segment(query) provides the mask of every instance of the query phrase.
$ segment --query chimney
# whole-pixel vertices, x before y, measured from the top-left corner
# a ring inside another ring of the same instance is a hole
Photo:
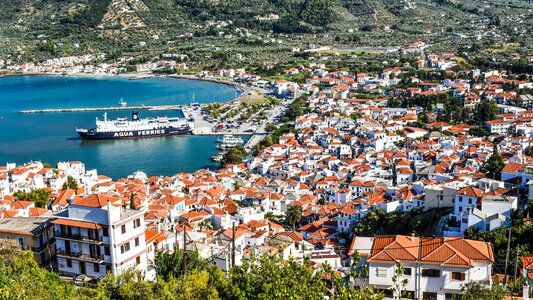
[[[529,300],[529,287],[527,283],[527,281],[523,286],[523,293],[522,298],[525,300]]]

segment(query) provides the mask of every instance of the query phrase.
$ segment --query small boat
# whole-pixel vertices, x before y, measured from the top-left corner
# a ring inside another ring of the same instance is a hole
[[[220,162],[222,160],[223,156],[223,154],[219,154],[211,156],[211,160],[215,162]]]
[[[121,99],[118,104],[119,104],[120,107],[126,107],[127,106],[127,102],[125,102],[121,97]]]

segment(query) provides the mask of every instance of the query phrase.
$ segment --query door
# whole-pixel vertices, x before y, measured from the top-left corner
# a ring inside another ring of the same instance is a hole
[[[68,254],[72,253],[71,252],[71,250],[70,241],[66,240],[65,241],[65,252]]]
[[[79,273],[82,274],[86,274],[86,266],[85,262],[81,261],[79,263]]]

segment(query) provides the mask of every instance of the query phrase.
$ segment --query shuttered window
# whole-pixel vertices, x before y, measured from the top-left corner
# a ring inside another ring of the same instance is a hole
[[[377,271],[377,277],[387,277],[388,275],[388,269],[386,268],[377,268],[376,273]]]
[[[452,272],[451,275],[452,280],[464,281],[465,279],[465,273],[463,272]]]

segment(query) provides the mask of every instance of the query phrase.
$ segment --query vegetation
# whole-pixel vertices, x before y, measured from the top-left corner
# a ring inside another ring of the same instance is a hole
[[[13,194],[17,200],[19,200],[30,201],[34,203],[35,207],[43,208],[47,208],[46,207],[50,199],[51,194],[51,190],[47,189],[36,189],[29,192],[18,191],[14,193]]]
[[[69,189],[77,190],[78,188],[78,183],[71,175],[67,176],[67,180],[63,185],[62,190]]]
[[[0,299],[34,299],[38,296],[41,299],[65,299],[90,298],[94,291],[88,290],[83,292],[75,287],[75,286],[64,281],[56,274],[40,268],[34,260],[32,252],[16,252],[11,249],[0,249]]]
[[[294,231],[297,223],[299,223],[302,217],[302,209],[300,206],[290,205],[287,209],[286,213],[285,214],[285,219],[284,219],[286,224],[291,226]]]
[[[497,145],[494,145],[493,152],[481,169],[482,171],[487,172],[487,176],[493,179],[498,179],[498,181],[501,177],[501,172],[505,166],[503,159],[499,154],[497,150]]]
[[[230,164],[237,164],[242,162],[244,158],[248,156],[248,152],[242,146],[238,145],[237,146],[232,148],[227,152],[223,155],[223,157],[221,161],[221,167],[224,167]]]
[[[505,294],[505,289],[501,286],[493,285],[492,289],[486,287],[477,282],[471,282],[463,286],[462,293],[454,295],[452,299],[455,300],[475,300],[479,299],[490,300],[499,300],[504,298]]]
[[[533,254],[533,245],[531,241],[533,238],[533,224],[527,223],[524,222],[524,216],[533,216],[533,207],[531,203],[527,210],[523,212],[514,212],[512,216],[511,237],[510,244],[511,254],[510,252],[511,261],[514,261],[516,254],[516,248],[519,247],[520,254]],[[465,231],[465,238],[483,241],[490,242],[493,247],[495,258],[494,270],[498,273],[503,274],[505,271],[503,267],[505,263],[509,230],[504,228],[490,232],[488,231],[482,231],[472,228],[470,228]]]
[[[366,236],[370,236],[386,234],[401,234],[408,235],[414,233],[418,235],[434,235],[438,221],[443,216],[449,214],[450,210],[446,208],[442,209],[430,209],[426,211],[417,208],[413,208],[410,212],[395,212],[387,213],[380,209],[370,212],[361,219],[355,229],[356,235]]]
[[[216,266],[210,266],[203,260],[188,260],[188,268],[186,273],[170,271],[160,276],[153,282],[144,281],[138,272],[129,271],[116,278],[110,273],[99,281],[95,289],[75,286],[61,279],[58,275],[39,268],[30,252],[16,252],[11,249],[0,249],[0,299],[33,299],[37,294],[40,299],[128,299],[202,299],[296,299],[323,299],[329,292],[321,272],[314,272],[309,261],[302,263],[291,260],[284,262],[278,257],[263,256],[257,259],[232,268],[227,275]],[[331,283],[337,293],[332,295],[331,299],[382,299],[382,295],[369,288],[356,288],[348,286],[333,272],[328,272],[325,267],[323,272],[332,276]],[[182,253],[175,255],[162,253],[165,258],[157,258],[158,270],[173,270]],[[197,257],[193,252],[187,252],[187,259]]]

